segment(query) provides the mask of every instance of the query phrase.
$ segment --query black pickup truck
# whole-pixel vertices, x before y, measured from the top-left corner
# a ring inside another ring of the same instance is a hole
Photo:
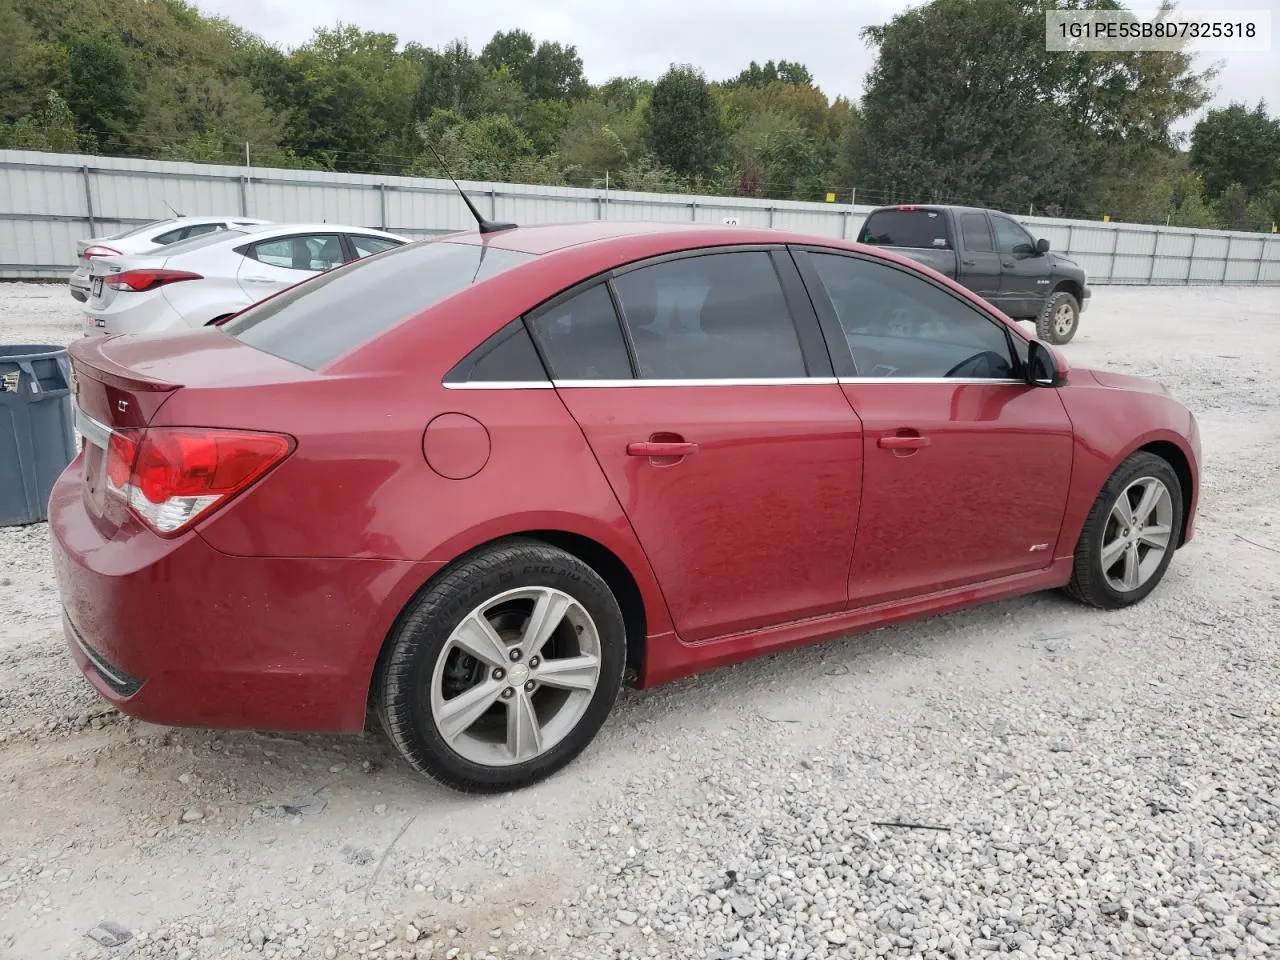
[[[1049,241],[1035,238],[1013,218],[997,211],[980,208],[938,205],[903,205],[877,208],[867,216],[857,239],[864,244],[886,247],[929,266],[958,281],[1014,319],[1036,322],[1037,338],[1058,345],[1071,341],[1090,296],[1086,272],[1071,259],[1049,252]]]

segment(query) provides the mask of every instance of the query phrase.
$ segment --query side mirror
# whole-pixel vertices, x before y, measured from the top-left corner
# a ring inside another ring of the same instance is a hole
[[[1066,363],[1058,352],[1051,347],[1037,340],[1030,340],[1028,348],[1028,361],[1025,372],[1026,381],[1029,385],[1041,387],[1058,387],[1066,382],[1068,372]]]
[[[1040,238],[1036,244],[1036,250],[1040,255],[1048,252],[1050,248],[1050,241],[1045,238]]]

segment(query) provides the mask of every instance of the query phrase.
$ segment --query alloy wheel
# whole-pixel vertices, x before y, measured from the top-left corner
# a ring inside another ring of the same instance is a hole
[[[489,766],[508,766],[527,762],[553,748],[574,729],[592,701],[601,673],[601,638],[595,623],[583,605],[565,592],[549,587],[528,587],[502,592],[473,609],[451,633],[435,663],[430,682],[431,717],[447,746],[469,762]]]
[[[1166,553],[1170,549],[1173,526],[1173,502],[1169,490],[1161,480],[1153,477],[1144,477],[1131,482],[1118,497],[1108,517],[1100,555],[1102,572],[1111,588],[1120,593],[1129,593],[1142,587],[1159,569]]]

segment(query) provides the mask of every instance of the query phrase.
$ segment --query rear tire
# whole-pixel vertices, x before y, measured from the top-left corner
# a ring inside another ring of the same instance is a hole
[[[375,701],[382,728],[413,768],[458,791],[489,794],[517,789],[547,778],[571,762],[593,739],[605,721],[621,687],[625,658],[625,629],[620,607],[604,581],[589,566],[566,552],[534,540],[512,538],[475,552],[439,576],[411,603],[393,631],[375,679]]]
[[[1167,461],[1149,452],[1138,452],[1122,462],[1105,484],[1090,510],[1075,552],[1072,578],[1065,591],[1081,603],[1104,609],[1117,609],[1135,604],[1145,598],[1162,580],[1181,537],[1183,518],[1183,495],[1177,475]]]
[[[1078,328],[1080,313],[1079,303],[1073,295],[1065,291],[1059,291],[1050,295],[1036,321],[1036,331],[1038,339],[1054,345],[1061,345],[1070,341],[1074,336]]]

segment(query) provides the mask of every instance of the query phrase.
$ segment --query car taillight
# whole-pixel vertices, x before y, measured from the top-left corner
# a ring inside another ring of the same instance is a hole
[[[104,256],[116,256],[121,255],[121,251],[102,245],[92,245],[84,250],[81,254],[81,258],[88,259]]]
[[[121,497],[148,526],[163,537],[176,535],[247,489],[289,455],[293,448],[293,439],[285,435],[212,429],[163,427],[113,432],[108,446],[107,473],[109,489]]]
[[[201,275],[185,271],[158,269],[134,269],[106,276],[104,280],[106,285],[115,289],[141,292],[170,283],[188,280],[202,279]]]

